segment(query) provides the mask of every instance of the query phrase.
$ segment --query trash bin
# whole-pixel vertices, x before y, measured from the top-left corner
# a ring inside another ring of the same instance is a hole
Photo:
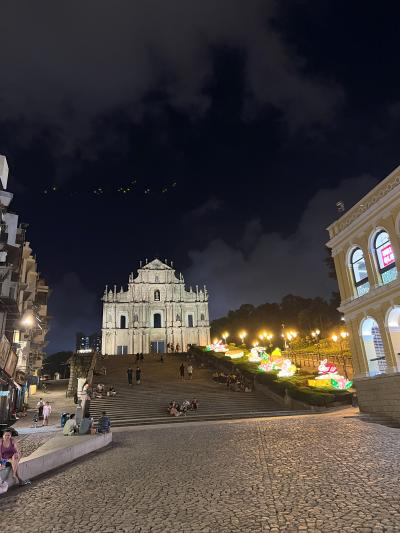
[[[61,428],[63,428],[66,422],[69,418],[69,413],[62,413],[60,418],[60,422]]]

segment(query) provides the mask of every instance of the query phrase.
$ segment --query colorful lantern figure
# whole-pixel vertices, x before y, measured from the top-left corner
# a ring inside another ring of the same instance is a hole
[[[250,355],[248,359],[249,362],[255,362],[253,363],[259,362],[263,360],[268,360],[269,356],[266,352],[264,347],[257,347],[259,346],[252,348],[251,351]]]
[[[258,367],[259,370],[265,372],[278,371],[278,377],[290,377],[294,375],[296,371],[296,366],[288,359],[281,359],[283,358],[272,361],[263,361]]]
[[[282,364],[281,368],[278,373],[278,377],[291,377],[295,374],[296,370],[296,366],[292,363],[290,359],[285,359]]]
[[[333,388],[341,390],[347,390],[352,386],[353,382],[344,377],[339,374],[336,366],[332,363],[328,363],[327,359],[323,359],[320,363],[318,367],[318,371],[319,375],[314,379],[308,381],[309,386],[318,387],[322,387]]]
[[[262,362],[258,367],[259,370],[265,372],[270,372],[275,369],[272,367],[274,366],[273,363],[269,362]]]
[[[238,359],[244,356],[244,352],[240,349],[239,349],[232,348],[227,351],[226,351],[225,355],[226,357],[230,357],[232,359]]]
[[[221,340],[207,346],[206,349],[206,351],[222,352],[227,352],[228,350],[228,348],[226,344],[224,344],[222,340]]]

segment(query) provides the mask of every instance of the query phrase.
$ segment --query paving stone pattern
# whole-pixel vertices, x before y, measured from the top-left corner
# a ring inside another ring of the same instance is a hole
[[[400,430],[361,422],[355,419],[329,415],[303,417],[150,427],[115,433],[112,447],[38,480],[30,487],[13,490],[0,499],[0,522],[7,520],[7,533],[24,531],[51,532],[218,532],[391,532],[400,531],[400,463],[399,444]]]

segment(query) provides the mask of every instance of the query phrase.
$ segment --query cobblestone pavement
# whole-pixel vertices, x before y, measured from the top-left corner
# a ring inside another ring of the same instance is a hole
[[[55,436],[55,432],[45,432],[41,433],[22,435],[16,438],[22,457],[27,457],[46,442]]]
[[[222,532],[279,532],[283,531],[320,532],[400,532],[400,430],[365,423],[353,418],[321,415],[289,418],[152,427],[115,432],[112,447],[35,481],[31,487],[12,490],[0,499],[0,523],[7,523],[7,533],[29,530],[39,532]]]

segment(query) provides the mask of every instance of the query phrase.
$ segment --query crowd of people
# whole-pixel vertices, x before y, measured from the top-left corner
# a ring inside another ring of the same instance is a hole
[[[212,377],[215,382],[226,384],[227,388],[234,391],[251,392],[252,388],[251,382],[243,376],[238,374],[232,373],[227,374],[223,372],[219,372],[215,371]]]
[[[187,411],[191,410],[193,411],[197,411],[199,404],[198,399],[192,399],[191,401],[185,400],[180,404],[176,401],[171,401],[168,406],[167,410],[170,416],[179,416],[184,415],[186,417]]]
[[[86,412],[78,425],[75,414],[63,413],[61,424],[63,428],[63,432],[64,436],[82,435],[100,433],[109,433],[111,426],[111,421],[104,410],[96,425],[95,424],[93,419],[89,413]]]

